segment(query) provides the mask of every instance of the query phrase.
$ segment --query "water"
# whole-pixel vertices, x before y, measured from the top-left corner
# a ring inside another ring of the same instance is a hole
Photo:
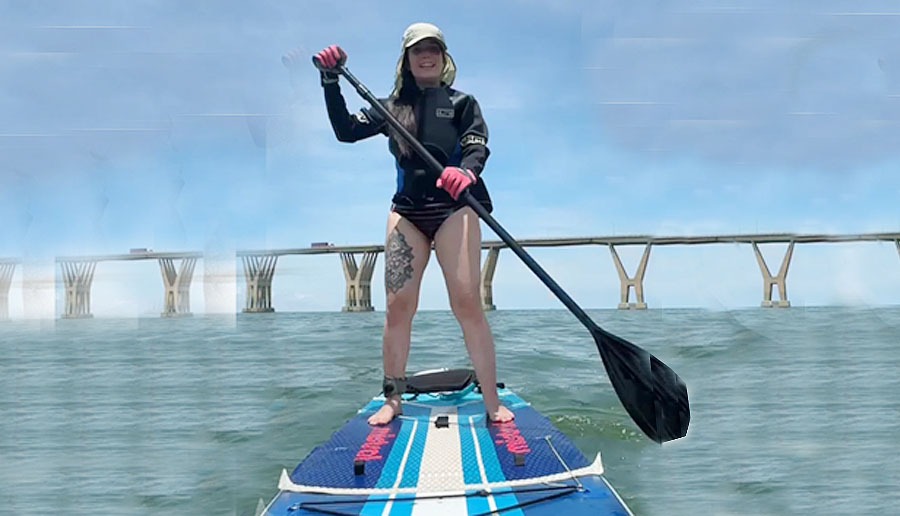
[[[292,469],[315,445],[324,440],[380,387],[380,338],[383,313],[277,313],[214,317],[32,321],[5,321],[0,324],[0,514],[251,515],[274,495],[281,468]],[[642,436],[613,394],[591,336],[567,311],[497,311],[488,314],[497,339],[500,377],[564,430],[589,457],[602,451],[608,477],[637,515],[882,514],[897,508],[900,472],[900,307],[756,309],[714,312],[696,310],[588,311],[596,323],[652,352],[682,376],[690,389],[693,417],[688,437],[661,447]],[[468,366],[458,327],[449,312],[421,312],[415,321],[410,369]]]

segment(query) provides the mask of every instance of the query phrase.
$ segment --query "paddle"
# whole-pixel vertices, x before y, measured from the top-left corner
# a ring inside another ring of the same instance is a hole
[[[609,378],[625,409],[644,433],[659,444],[686,436],[689,424],[690,410],[686,385],[671,368],[651,354],[637,346],[600,328],[501,226],[466,189],[462,194],[462,198],[479,216],[521,259],[531,270],[589,330],[595,341]],[[340,73],[354,86],[357,91],[414,149],[426,162],[435,175],[440,175],[444,167],[393,116],[382,104],[342,63],[333,69],[324,68],[314,55],[313,62],[317,69]]]

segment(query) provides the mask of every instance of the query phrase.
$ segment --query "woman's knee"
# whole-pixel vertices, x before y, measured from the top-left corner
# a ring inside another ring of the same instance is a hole
[[[403,325],[408,324],[413,318],[416,311],[418,302],[417,297],[414,292],[401,292],[401,293],[388,295],[386,305],[386,318],[388,326]]]
[[[451,309],[458,319],[463,320],[468,320],[477,319],[483,317],[483,310],[480,293],[478,287],[466,286],[461,286],[456,288],[451,289],[450,298]]]

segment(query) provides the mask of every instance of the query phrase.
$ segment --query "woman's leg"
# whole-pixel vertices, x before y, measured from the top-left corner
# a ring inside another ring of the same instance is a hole
[[[386,313],[383,337],[383,359],[384,375],[391,378],[402,378],[406,376],[406,369],[410,348],[411,326],[417,307],[421,280],[431,252],[431,242],[407,220],[391,210],[388,218],[385,251],[385,269]],[[382,408],[369,418],[369,424],[386,424],[401,412],[399,395],[390,396]]]
[[[501,422],[513,419],[512,412],[500,404],[497,392],[496,362],[493,337],[483,311],[480,292],[481,272],[481,234],[478,216],[471,208],[465,207],[452,214],[442,225],[435,236],[435,252],[442,269],[448,290],[450,305],[461,326],[467,349],[481,387],[487,411],[492,420]]]

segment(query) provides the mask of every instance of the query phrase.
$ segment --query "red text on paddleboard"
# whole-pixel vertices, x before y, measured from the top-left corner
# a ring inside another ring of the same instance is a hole
[[[386,427],[379,427],[372,430],[369,434],[366,440],[361,446],[355,457],[356,461],[371,461],[380,460],[383,458],[380,453],[383,447],[391,442],[397,435],[390,432],[390,429]]]
[[[496,423],[492,426],[497,429],[497,433],[494,441],[498,444],[503,444],[511,453],[526,454],[531,452],[527,442],[513,421],[502,423]]]

